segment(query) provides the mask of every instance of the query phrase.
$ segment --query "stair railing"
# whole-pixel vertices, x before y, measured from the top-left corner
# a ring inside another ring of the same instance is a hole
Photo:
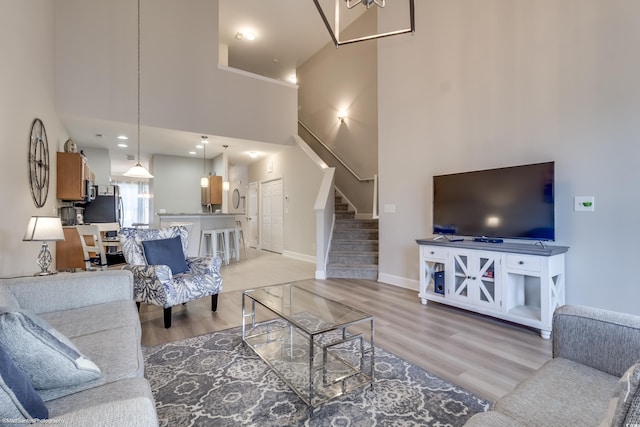
[[[326,144],[312,131],[305,125],[302,121],[298,120],[298,124],[307,132],[335,158],[346,170],[360,182],[367,182],[375,180],[375,176],[370,178],[362,178],[350,167],[337,155],[333,151],[330,147]]]

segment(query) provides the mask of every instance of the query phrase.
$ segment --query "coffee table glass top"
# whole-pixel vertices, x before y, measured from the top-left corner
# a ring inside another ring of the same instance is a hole
[[[314,335],[372,318],[371,315],[338,302],[322,297],[293,284],[282,284],[243,291],[245,295],[271,310],[308,334]]]

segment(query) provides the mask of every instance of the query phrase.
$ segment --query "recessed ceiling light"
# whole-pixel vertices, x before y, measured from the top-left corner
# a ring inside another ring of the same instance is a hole
[[[288,77],[288,81],[294,84],[297,84],[297,76],[294,74],[293,74]]]
[[[117,146],[121,148],[127,148],[128,146],[128,145],[123,143],[119,143]]]
[[[198,154],[194,151],[190,151],[189,154],[191,155],[195,155]]]
[[[242,40],[244,36],[242,32],[237,32],[235,35],[235,39],[240,40]]]
[[[247,39],[247,40],[251,41],[255,40],[256,36],[255,33],[251,32],[247,32],[245,35]]]
[[[124,135],[120,135],[116,138],[118,139],[123,140],[128,140],[128,137]]]
[[[249,152],[249,156],[252,158],[256,158],[258,157],[258,153],[254,151],[250,151],[252,152]]]

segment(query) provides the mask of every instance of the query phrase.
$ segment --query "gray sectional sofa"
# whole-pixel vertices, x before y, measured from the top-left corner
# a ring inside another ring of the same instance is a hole
[[[592,308],[576,306],[562,306],[555,311],[553,321],[553,358],[539,369],[534,375],[517,386],[514,391],[499,399],[493,406],[493,410],[473,416],[465,425],[469,427],[512,427],[529,426],[542,427],[609,426],[640,427],[640,317]]]
[[[137,309],[133,297],[133,281],[131,272],[109,270],[95,272],[65,273],[44,277],[26,277],[0,280],[0,350],[4,355],[0,388],[0,425],[24,425],[25,420],[41,419],[42,411],[48,412],[48,423],[69,426],[158,426],[155,407],[149,384],[144,377],[144,368],[140,342],[141,330]],[[34,404],[40,397],[46,408],[30,412],[25,407]],[[35,388],[35,397],[24,380],[24,375]],[[48,355],[43,359],[30,361],[31,355]],[[30,392],[30,400],[19,400]],[[51,367],[52,363],[59,363],[65,366]],[[16,357],[22,350],[26,354]],[[13,369],[9,370],[6,364],[11,364]],[[24,345],[41,346],[28,348]]]

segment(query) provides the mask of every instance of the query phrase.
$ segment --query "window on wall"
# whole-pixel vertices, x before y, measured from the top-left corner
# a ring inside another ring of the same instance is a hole
[[[115,182],[119,187],[120,194],[122,201],[123,210],[122,227],[130,227],[141,224],[150,224],[150,201],[149,184],[145,182],[129,182],[125,181]]]

